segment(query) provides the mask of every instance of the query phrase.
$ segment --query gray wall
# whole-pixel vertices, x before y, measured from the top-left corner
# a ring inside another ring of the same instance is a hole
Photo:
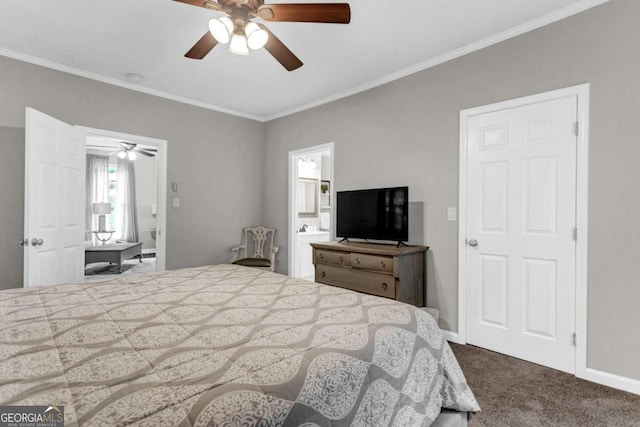
[[[263,178],[264,124],[139,93],[3,57],[0,58],[0,127],[24,128],[25,107],[31,107],[69,123],[107,130],[168,140],[168,182],[179,182],[182,208],[173,208],[170,203],[172,194],[168,185],[167,230],[167,269],[229,262],[229,248],[239,242],[241,227],[262,223],[262,188],[256,185]],[[17,243],[22,234],[24,170],[24,137],[21,129],[2,134],[1,175],[3,179],[0,188],[0,220],[4,232],[10,232],[10,237],[0,242],[0,284],[18,285],[17,278],[22,276],[21,250]],[[4,203],[13,199],[16,203]]]
[[[617,0],[551,25],[369,91],[300,113],[267,123],[266,136],[265,186],[269,194],[264,203],[264,222],[282,229],[280,260],[287,259],[287,151],[335,141],[335,190],[382,186],[409,185],[411,202],[423,201],[425,209],[425,244],[432,246],[428,259],[428,303],[441,309],[441,328],[457,331],[457,223],[446,221],[446,208],[458,204],[459,110],[588,82],[591,82],[591,109],[589,230],[590,234],[588,312],[588,367],[640,380],[640,339],[640,311],[637,307],[640,296],[637,262],[640,257],[640,198],[638,188],[640,181],[640,149],[636,128],[640,112],[640,44],[637,31],[640,3],[635,0]],[[285,273],[286,267],[282,264],[278,270]]]
[[[23,248],[17,244],[22,238],[24,220],[23,216],[24,206],[24,160],[25,156],[24,141],[25,134],[24,129],[5,127],[0,126],[0,289],[5,289],[22,287],[23,279]]]

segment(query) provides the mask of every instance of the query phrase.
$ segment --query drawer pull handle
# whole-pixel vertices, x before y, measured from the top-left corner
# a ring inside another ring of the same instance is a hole
[[[343,256],[340,256],[339,258],[340,262],[343,262]]]
[[[385,261],[381,261],[382,268],[386,268],[386,264]]]
[[[360,259],[358,258],[356,258],[356,263],[360,264]]]
[[[320,253],[319,256],[320,259],[324,259],[324,254],[322,253]]]
[[[387,283],[384,283],[383,281],[382,286],[382,288],[385,292],[388,288],[388,287]]]
[[[320,275],[323,279],[324,278],[326,274],[325,271],[322,271]]]

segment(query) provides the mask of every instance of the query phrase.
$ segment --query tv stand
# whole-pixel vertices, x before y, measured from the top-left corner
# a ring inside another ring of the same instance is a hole
[[[350,242],[348,238],[344,237],[346,238],[342,238],[338,243],[342,243],[345,242],[349,243]]]
[[[322,283],[393,299],[421,307],[425,305],[425,253],[429,248],[425,246],[405,246],[399,247],[393,244],[383,244],[344,242],[320,242],[310,244],[313,248],[313,261],[315,265],[315,281]]]

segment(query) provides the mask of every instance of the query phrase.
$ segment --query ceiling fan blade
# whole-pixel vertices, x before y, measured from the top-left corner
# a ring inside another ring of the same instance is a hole
[[[153,157],[156,155],[157,149],[151,148],[141,148],[136,144],[132,143],[133,147],[132,146],[132,150],[136,152],[149,157]]]
[[[277,61],[289,71],[292,71],[299,68],[303,65],[302,61],[281,42],[267,27],[262,24],[258,24],[261,28],[267,32],[269,36],[267,42],[264,47]]]
[[[173,0],[175,1],[199,7],[202,7],[207,9],[218,10],[222,10],[222,6],[215,1],[211,0]]]
[[[195,6],[204,7],[205,0],[173,0],[175,1],[187,4],[190,4]]]
[[[195,59],[202,59],[219,43],[208,30],[202,37],[184,56],[188,58]]]
[[[303,4],[275,4],[263,5],[258,8],[258,15],[263,19],[267,21],[307,22],[324,23],[331,23],[346,24],[350,22],[350,6],[346,3],[318,3],[314,4],[308,3]]]

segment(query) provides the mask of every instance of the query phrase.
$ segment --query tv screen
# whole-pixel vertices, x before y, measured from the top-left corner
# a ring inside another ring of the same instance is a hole
[[[387,188],[337,192],[336,231],[336,236],[342,238],[352,238],[378,240],[387,240],[400,242],[408,240],[408,187]]]

